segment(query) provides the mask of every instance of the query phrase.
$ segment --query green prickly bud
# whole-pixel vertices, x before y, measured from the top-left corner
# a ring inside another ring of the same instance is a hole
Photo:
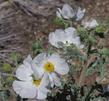
[[[33,51],[37,49],[40,49],[41,47],[41,46],[39,42],[34,42],[32,45],[32,49]]]
[[[4,72],[11,72],[11,68],[10,64],[4,63],[2,69]]]
[[[104,38],[104,36],[105,28],[102,26],[97,26],[95,30],[97,36],[101,37],[99,38]]]
[[[35,56],[36,54],[41,52],[43,48],[42,49],[42,45],[40,41],[36,41],[38,42],[33,42],[32,47],[32,51]]]
[[[102,26],[97,26],[95,30],[97,33],[104,33],[105,32],[105,28]]]

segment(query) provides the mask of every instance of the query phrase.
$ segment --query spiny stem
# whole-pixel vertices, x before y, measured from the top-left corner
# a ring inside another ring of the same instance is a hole
[[[80,87],[84,85],[85,77],[86,66],[84,66],[80,75],[78,86],[80,86]]]
[[[84,85],[85,78],[85,74],[86,70],[90,65],[90,62],[91,64],[94,60],[93,56],[89,57],[91,58],[88,57],[89,59],[86,64],[84,62],[84,66],[81,72],[79,80],[78,86],[80,86],[80,87]]]

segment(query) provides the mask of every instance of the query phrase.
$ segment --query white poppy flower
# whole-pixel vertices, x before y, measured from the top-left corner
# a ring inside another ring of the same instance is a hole
[[[69,46],[70,44],[74,44],[75,46],[79,48],[83,48],[85,46],[81,44],[79,36],[76,35],[77,33],[75,28],[71,27],[67,28],[65,30],[59,29],[58,28],[55,32],[51,32],[49,35],[49,40],[50,44],[58,48],[61,48],[61,45],[58,43],[62,43]]]
[[[84,16],[86,10],[84,8],[83,10],[79,7],[77,12],[76,15],[76,21],[77,21],[81,20]]]
[[[75,17],[76,19],[76,21],[80,21],[84,16],[86,10],[84,8],[83,10],[79,7],[76,13],[75,11],[70,5],[66,4],[64,4],[62,9],[58,8],[58,12],[57,10],[56,13],[57,17],[66,19],[70,19]]]
[[[65,60],[60,57],[57,53],[55,53],[51,55],[49,55],[45,53],[42,53],[40,54],[33,59],[33,61],[32,66],[34,71],[38,71],[38,76],[39,74],[41,78],[43,75],[43,74],[47,74],[48,75],[52,88],[55,84],[57,86],[61,86],[61,84],[60,80],[59,75],[64,75],[68,73],[69,69],[68,65],[65,61]]]
[[[46,87],[49,82],[48,81],[48,76],[45,74],[43,78],[41,79],[43,80],[34,78],[31,76],[34,76],[33,70],[32,70],[30,62],[32,61],[32,59],[29,55],[24,61],[22,65],[20,65],[16,71],[16,77],[20,80],[16,80],[12,83],[14,84],[12,85],[15,92],[23,98],[30,98],[41,99],[45,99],[47,97],[48,89]],[[36,71],[35,73],[37,73]]]
[[[99,25],[95,19],[92,19],[88,21],[86,20],[83,21],[82,24],[85,28],[91,29],[97,27]]]
[[[74,11],[71,7],[70,5],[66,4],[64,4],[62,10],[59,8],[58,7],[58,11],[56,13],[57,17],[62,18],[63,17],[65,19],[69,19],[74,17],[75,16],[75,12]]]

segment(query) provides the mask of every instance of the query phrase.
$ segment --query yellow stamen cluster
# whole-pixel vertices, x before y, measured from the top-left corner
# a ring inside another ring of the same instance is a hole
[[[45,72],[50,73],[54,71],[54,66],[51,62],[47,62],[44,64],[44,68]]]
[[[36,84],[34,85],[39,86],[41,81],[41,79],[39,80],[33,80],[33,84]]]

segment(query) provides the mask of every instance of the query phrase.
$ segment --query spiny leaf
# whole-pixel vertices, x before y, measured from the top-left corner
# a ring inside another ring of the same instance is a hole
[[[68,27],[69,23],[61,18],[57,17],[53,20],[53,23],[60,26],[64,26],[66,29]]]
[[[104,48],[100,50],[99,51],[100,54],[105,56],[109,56],[109,49],[108,48]]]
[[[33,42],[32,47],[32,51],[35,56],[36,54],[42,52],[42,48],[43,50],[41,43],[42,42],[36,41],[38,42]]]

